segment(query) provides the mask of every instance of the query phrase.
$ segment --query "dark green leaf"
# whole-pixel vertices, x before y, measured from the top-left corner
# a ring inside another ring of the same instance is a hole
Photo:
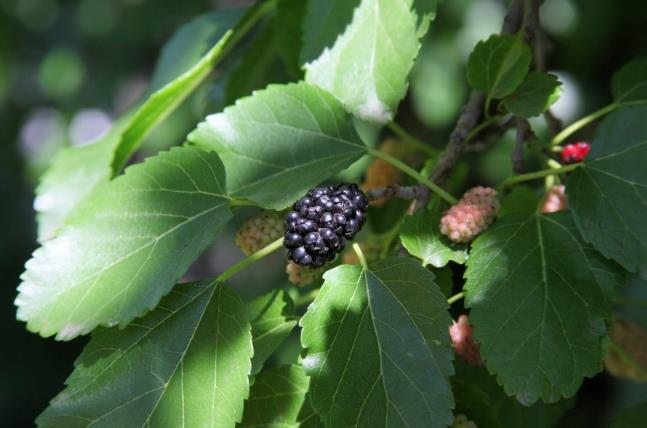
[[[634,60],[625,65],[612,76],[611,87],[614,99],[618,103],[647,102],[647,58],[643,57]]]
[[[257,374],[262,368],[264,363],[267,359],[287,337],[297,323],[292,300],[289,295],[282,290],[276,290],[259,297],[248,304],[248,311],[249,317],[252,327],[252,332],[254,348],[254,356],[252,362],[252,375]]]
[[[496,99],[510,95],[523,81],[527,73],[532,57],[531,49],[523,42],[521,35],[493,35],[486,40],[478,43],[468,58],[468,81],[473,88],[483,91]]]
[[[429,20],[435,2],[424,2],[426,15],[420,23],[412,0],[391,1],[377,0],[363,0],[355,10],[352,21],[330,49],[326,49],[319,57],[306,65],[306,80],[329,91],[342,101],[349,111],[364,120],[380,124],[388,123],[393,117],[398,104],[406,94],[408,83],[408,76],[420,47],[419,38],[427,27],[423,24]]]
[[[125,174],[102,186],[69,221],[56,237],[46,242],[26,265],[16,302],[19,320],[27,321],[27,328],[46,337],[57,333],[57,339],[67,340],[89,332],[97,326],[125,325],[134,318],[155,307],[163,295],[167,293],[189,266],[214,238],[218,230],[231,216],[228,206],[222,165],[216,154],[189,147],[181,147],[150,158],[144,163],[129,167]]]
[[[546,111],[558,99],[561,94],[561,85],[556,76],[536,71],[532,71],[526,77],[522,84],[511,94],[503,100],[503,104],[508,111],[516,115],[528,118],[536,116]]]
[[[640,403],[640,404],[624,409],[615,417],[610,428],[635,428],[643,426],[647,418],[647,403]]]
[[[305,64],[314,60],[321,55],[325,48],[331,48],[340,34],[344,33],[344,31],[353,18],[353,12],[360,3],[360,0],[307,0],[306,13],[303,22],[303,43],[300,54],[300,60],[301,64]]]
[[[516,399],[505,394],[504,390],[497,383],[494,377],[483,368],[472,367],[458,362],[456,366],[456,374],[452,379],[452,385],[456,400],[455,414],[464,414],[480,428],[505,428],[512,427],[543,428],[552,427],[566,410],[572,405],[574,400],[563,400],[555,404],[546,404],[539,402],[529,407],[520,404]]]
[[[245,404],[244,416],[240,427],[255,428],[283,428],[301,426],[297,423],[299,414],[304,404],[305,397],[308,390],[309,380],[300,366],[294,365],[290,366],[284,366],[264,371],[257,376],[249,397]]]
[[[449,343],[448,327],[451,320],[447,312],[447,303],[429,271],[410,258],[387,258],[376,263],[364,272],[360,266],[343,265],[325,273],[325,282],[319,294],[302,319],[302,343],[306,351],[302,364],[311,378],[310,401],[327,426],[380,426],[445,427],[451,422],[453,401],[448,379],[453,371],[451,363],[453,356]]]
[[[470,317],[476,339],[481,345],[481,353],[490,372],[494,373],[508,394],[515,395],[520,402],[529,405],[540,398],[549,403],[576,393],[584,377],[592,376],[600,370],[603,351],[601,342],[606,330],[604,319],[608,314],[609,308],[605,293],[597,282],[596,272],[589,262],[590,257],[569,213],[564,211],[549,215],[529,214],[521,215],[509,214],[473,242],[466,273],[466,303],[472,308]]]
[[[274,30],[274,42],[277,47],[287,69],[293,76],[301,79],[303,73],[300,66],[300,61],[299,57],[303,41],[302,27],[306,11],[306,1],[302,0],[280,0],[277,5],[277,9],[276,14],[271,24]]]
[[[50,405],[37,420],[38,426],[68,428],[92,426],[99,427],[153,426],[232,427],[242,417],[244,400],[248,395],[252,350],[250,327],[246,317],[244,305],[236,294],[226,286],[210,281],[203,281],[199,283],[178,285],[161,303],[157,309],[121,330],[114,328],[97,330],[76,363],[74,371],[66,382],[67,388],[53,399]]]
[[[467,246],[463,244],[457,244],[453,243],[440,233],[439,223],[443,213],[439,204],[435,204],[431,209],[419,210],[414,214],[405,217],[400,232],[400,236],[402,244],[410,254],[421,259],[424,265],[430,265],[436,267],[442,267],[451,261],[461,264],[467,260]]]
[[[503,200],[498,215],[499,218],[512,213],[533,213],[537,211],[540,200],[540,196],[531,188],[527,186],[516,186]]]
[[[267,208],[285,208],[313,187],[351,164],[365,154],[365,147],[356,132],[350,116],[333,96],[325,91],[306,83],[284,85],[272,85],[265,90],[257,92],[251,97],[240,100],[222,113],[209,116],[189,136],[190,141],[198,145],[218,152],[226,167],[228,191],[231,196],[252,200]]]
[[[614,259],[630,272],[647,272],[647,225],[644,221],[647,215],[647,169],[644,164],[647,154],[647,107],[624,108],[608,116],[599,127],[590,152],[584,164],[570,175],[566,190],[570,207],[572,208],[577,225],[585,239],[606,257]]]

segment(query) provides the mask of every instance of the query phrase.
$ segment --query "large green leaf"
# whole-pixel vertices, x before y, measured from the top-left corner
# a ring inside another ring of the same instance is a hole
[[[309,380],[300,366],[294,365],[290,366],[283,366],[261,372],[256,378],[248,399],[245,404],[244,416],[240,427],[255,428],[276,428],[299,427],[298,418],[303,405],[308,388]]]
[[[461,264],[467,260],[467,246],[463,244],[457,244],[453,243],[440,233],[439,223],[443,213],[438,202],[432,208],[423,210],[418,210],[415,214],[405,217],[400,232],[400,236],[402,244],[410,254],[421,259],[425,265],[430,265],[436,267],[442,267],[451,261]]]
[[[449,343],[448,327],[451,321],[447,311],[447,302],[435,283],[432,274],[410,258],[388,258],[377,262],[365,271],[359,266],[343,265],[324,274],[325,282],[319,294],[302,319],[302,343],[306,351],[302,364],[311,378],[310,401],[327,426],[383,426],[444,427],[451,423],[453,400],[448,378],[454,372],[451,362],[453,355]]]
[[[98,186],[107,181],[121,169],[130,156],[141,144],[144,138],[180,104],[206,77],[229,47],[233,34],[232,27],[241,13],[237,11],[213,13],[197,18],[184,26],[172,37],[163,51],[149,90],[152,94],[137,108],[128,113],[114,124],[110,132],[93,144],[77,148],[66,148],[55,159],[52,165],[43,177],[36,193],[35,208],[38,214],[39,226],[39,240],[43,241],[52,237],[65,221]],[[213,41],[219,40],[218,44],[213,45]],[[240,25],[244,25],[244,18]]]
[[[37,420],[38,426],[67,428],[80,427],[184,426],[193,427],[231,427],[242,418],[244,400],[249,392],[248,375],[251,367],[252,345],[250,327],[242,301],[232,290],[222,284],[206,280],[195,284],[180,284],[163,300],[158,308],[122,331],[115,328],[97,330],[75,364],[75,370],[66,382],[67,387],[51,401],[50,405]]]
[[[466,301],[471,310],[470,320],[483,357],[489,370],[495,374],[507,393],[528,405],[539,399],[550,402],[575,394],[584,378],[600,371],[603,352],[601,341],[606,331],[604,319],[608,314],[609,304],[604,291],[597,281],[597,269],[604,268],[602,263],[596,263],[595,268],[589,263],[594,253],[588,253],[568,211],[548,215],[530,214],[510,214],[502,218],[490,229],[473,242],[466,273]]]
[[[312,187],[350,165],[365,153],[365,147],[356,132],[351,117],[334,97],[324,90],[303,82],[297,84],[269,86],[266,90],[255,92],[253,96],[241,100],[221,113],[209,116],[189,136],[190,141],[202,147],[218,152],[226,168],[228,193],[233,197],[249,199],[267,208],[285,208]]]
[[[539,115],[547,110],[559,97],[561,93],[561,85],[556,76],[549,74],[536,71],[532,71],[526,77],[520,86],[511,94],[503,100],[503,104],[507,110],[516,115],[528,118]]]
[[[531,49],[524,43],[520,34],[518,35],[492,35],[486,40],[478,43],[469,57],[467,67],[467,74],[470,85],[474,88],[482,91],[494,98],[502,98],[512,93],[523,81],[527,73],[532,57]]]
[[[27,322],[28,329],[47,337],[57,333],[57,339],[67,340],[90,331],[98,325],[125,325],[135,317],[156,306],[162,296],[167,293],[189,266],[214,238],[218,230],[231,216],[224,191],[225,186],[223,169],[217,155],[191,147],[181,147],[148,159],[145,163],[129,167],[125,174],[102,186],[57,235],[42,246],[27,263],[16,301],[19,319]]]
[[[353,17],[353,12],[360,3],[361,0],[306,0],[306,13],[303,22],[303,42],[300,54],[300,62],[304,64],[313,60],[320,56],[324,49],[332,47],[339,35],[343,33]]]
[[[297,318],[294,312],[293,303],[289,295],[282,290],[275,290],[257,298],[248,304],[248,314],[252,326],[252,330],[254,349],[254,356],[252,362],[252,375],[257,374],[262,368],[264,363],[267,359],[287,337],[297,324]]]
[[[647,102],[647,58],[643,57],[634,60],[625,65],[612,76],[611,85],[614,100],[618,103]]]
[[[566,188],[569,204],[573,211],[577,225],[585,239],[604,255],[615,260],[629,271],[647,273],[647,225],[644,220],[647,216],[647,168],[643,165],[647,155],[647,106],[624,108],[608,116],[599,127],[590,152],[584,164],[571,173]]]
[[[529,407],[521,404],[514,398],[507,395],[491,374],[481,367],[474,367],[461,363],[455,364],[456,374],[452,379],[452,384],[456,402],[455,414],[464,414],[480,428],[506,428],[510,427],[541,428],[552,427],[566,410],[573,404],[574,400],[563,400],[554,404],[546,404],[538,402]]]
[[[306,65],[306,81],[326,89],[335,95],[354,114],[367,121],[383,124],[391,120],[399,103],[406,93],[408,84],[408,76],[420,47],[419,39],[435,7],[435,1],[415,2],[411,0],[363,0],[355,10],[352,21],[331,48],[327,49],[315,60]],[[348,4],[341,9],[347,12]]]

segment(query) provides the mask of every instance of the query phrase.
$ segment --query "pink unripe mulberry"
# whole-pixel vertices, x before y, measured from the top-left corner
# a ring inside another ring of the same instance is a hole
[[[567,201],[565,193],[565,186],[561,185],[554,185],[547,193],[542,208],[542,213],[550,213],[560,211],[568,208]]]
[[[462,315],[458,318],[458,322],[454,322],[449,328],[449,332],[452,340],[452,347],[457,355],[461,357],[469,364],[478,366],[483,364],[479,350],[479,345],[474,341],[472,328],[469,324],[469,317],[466,315]]]
[[[471,189],[465,193],[459,202],[451,207],[440,220],[440,228],[441,232],[454,242],[469,242],[486,229],[493,221],[500,207],[496,191],[491,188],[479,186]]]

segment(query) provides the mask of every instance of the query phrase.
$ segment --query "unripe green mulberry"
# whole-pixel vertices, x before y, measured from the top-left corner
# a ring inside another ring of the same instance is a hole
[[[293,261],[289,261],[286,267],[286,272],[288,275],[288,280],[293,284],[302,287],[310,284],[322,277],[323,273],[327,270],[327,266],[317,267],[307,266],[301,265]]]
[[[468,419],[466,415],[460,414],[455,416],[453,424],[452,423],[451,428],[478,428],[478,426],[472,421]]]
[[[248,256],[256,252],[280,238],[283,234],[283,224],[282,217],[279,213],[272,211],[263,211],[250,218],[245,222],[237,233],[236,238],[236,243],[243,253]]]

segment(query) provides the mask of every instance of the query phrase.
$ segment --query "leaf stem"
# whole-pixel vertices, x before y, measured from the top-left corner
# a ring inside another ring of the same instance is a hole
[[[227,269],[216,278],[221,282],[225,282],[242,270],[255,263],[283,246],[283,238],[279,238],[279,239],[270,244],[237,263]]]
[[[554,136],[549,145],[556,145],[561,143],[569,137],[580,129],[599,118],[611,112],[620,106],[622,104],[616,103],[612,103],[588,115],[583,117],[570,125]]]
[[[618,354],[624,363],[628,364],[630,366],[639,373],[643,378],[647,380],[647,371],[638,363],[636,361],[633,357],[625,352],[625,350],[612,340],[609,340],[609,348]]]
[[[461,299],[465,297],[465,291],[462,291],[448,298],[447,301],[450,305]]]
[[[530,173],[522,174],[510,177],[504,180],[499,186],[499,188],[504,188],[522,182],[536,179],[545,177],[556,174],[565,173],[573,170],[577,168],[580,164],[571,164],[559,168],[553,169],[542,170]]]
[[[391,122],[386,126],[404,142],[410,146],[414,148],[427,153],[430,155],[437,155],[438,151],[423,142],[409,133],[397,124],[395,122]]]
[[[358,258],[362,266],[365,271],[369,269],[368,268],[366,260],[362,251],[358,243],[353,243],[352,247]]]
[[[435,193],[451,205],[457,204],[458,200],[442,188],[407,165],[398,159],[388,154],[373,148],[367,147],[366,149],[368,153],[375,157],[380,158],[426,186]]]

